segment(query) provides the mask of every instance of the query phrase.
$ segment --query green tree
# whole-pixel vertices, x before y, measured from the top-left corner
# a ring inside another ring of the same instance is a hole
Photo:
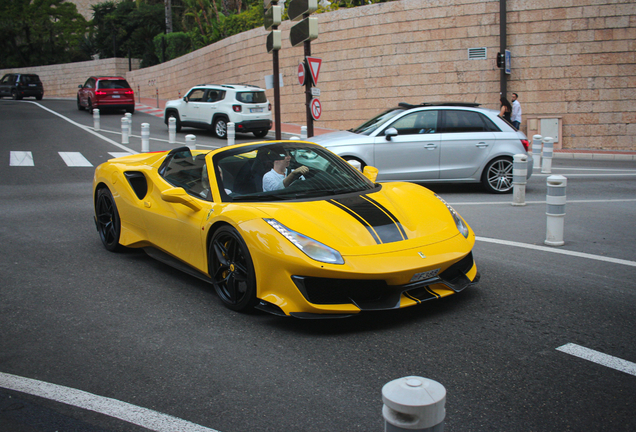
[[[0,68],[35,66],[85,60],[89,59],[88,54],[81,51],[82,40],[89,28],[89,24],[77,11],[75,4],[66,2],[62,0],[0,0]]]

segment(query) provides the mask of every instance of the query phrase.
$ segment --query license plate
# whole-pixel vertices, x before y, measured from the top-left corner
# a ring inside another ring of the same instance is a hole
[[[112,95],[112,98],[120,98],[120,95]]]
[[[411,283],[435,277],[439,273],[440,269],[439,267],[438,269],[436,269],[424,272],[418,273],[415,274],[410,281]]]
[[[252,113],[258,113],[263,112],[263,108],[251,108],[250,111]]]
[[[29,87],[35,87],[38,85],[34,84],[28,84]]]

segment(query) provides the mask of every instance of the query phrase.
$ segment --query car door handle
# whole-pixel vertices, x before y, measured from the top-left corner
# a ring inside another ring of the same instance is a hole
[[[482,142],[476,144],[476,147],[481,148],[487,148],[489,144]]]
[[[430,143],[425,145],[426,150],[433,150],[437,148],[437,145],[433,143]]]

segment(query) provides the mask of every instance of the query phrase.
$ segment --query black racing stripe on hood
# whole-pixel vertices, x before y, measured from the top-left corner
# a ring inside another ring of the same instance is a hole
[[[364,196],[364,200],[365,199],[371,202],[386,213],[392,220],[400,231],[402,235],[404,240],[405,240],[409,239],[403,227],[395,215],[394,215],[385,207],[381,204],[375,200],[368,196]]]
[[[375,240],[378,245],[382,243],[380,239],[375,232],[368,223],[354,212],[335,200],[329,200],[328,202],[338,207],[349,214],[361,223],[368,231]]]
[[[350,197],[330,200],[329,201],[341,208],[345,209],[350,214],[355,215],[356,219],[360,221],[373,230],[379,238],[381,243],[388,243],[400,241],[405,239],[395,220],[388,216],[383,209],[373,202],[368,200],[363,196]]]

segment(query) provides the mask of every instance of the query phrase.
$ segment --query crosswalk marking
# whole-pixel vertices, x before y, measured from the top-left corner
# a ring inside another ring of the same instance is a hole
[[[34,162],[32,152],[28,151],[10,151],[10,166],[34,166]]]
[[[125,152],[109,152],[110,155],[114,158],[122,157],[124,156],[128,156],[132,154],[133,153]]]
[[[70,167],[92,167],[93,165],[79,152],[58,152],[66,164]]]

